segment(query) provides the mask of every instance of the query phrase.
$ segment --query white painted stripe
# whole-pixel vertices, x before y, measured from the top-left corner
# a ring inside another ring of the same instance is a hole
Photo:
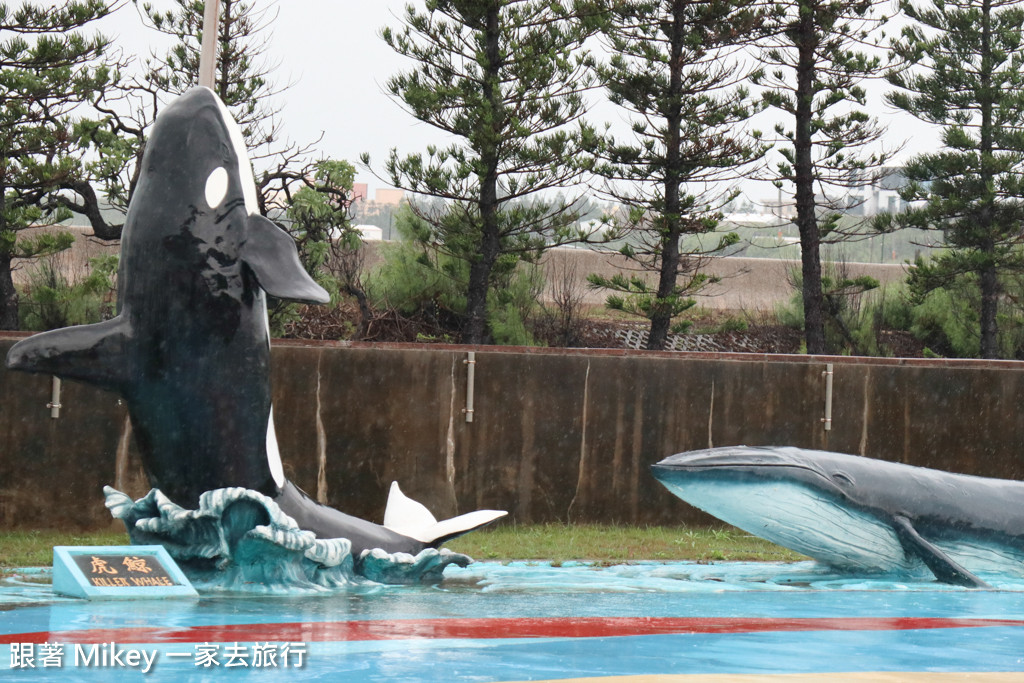
[[[268,460],[268,464],[275,482],[279,488],[284,486],[285,480],[284,472],[276,437],[273,418],[273,408],[271,408],[268,421],[266,445]]]
[[[273,409],[271,405],[267,428],[266,447],[269,468],[276,484],[279,488],[284,486],[286,481],[274,426]],[[254,303],[254,307],[261,311],[266,335],[265,339],[269,352],[270,346],[270,335],[269,320],[266,303],[266,296],[262,289],[257,288],[257,299]]]
[[[217,95],[211,90],[220,109],[223,121],[228,131],[238,162],[238,175],[241,183],[246,209],[251,216],[259,213],[255,183],[251,165],[248,157],[246,145],[240,129],[227,108]]]

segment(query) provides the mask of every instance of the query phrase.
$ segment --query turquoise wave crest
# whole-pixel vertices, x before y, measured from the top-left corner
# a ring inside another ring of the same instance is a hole
[[[106,505],[113,517],[125,522],[131,542],[138,545],[162,544],[199,591],[237,591],[263,593],[291,593],[297,591],[329,591],[369,582],[392,584],[436,583],[442,580],[445,568],[452,564],[465,568],[472,560],[468,556],[445,549],[426,549],[414,556],[406,553],[388,553],[382,549],[364,550],[359,557],[352,556],[350,540],[342,538],[320,539],[312,532],[303,530],[270,498],[256,491],[240,488],[218,489],[201,494],[198,509],[190,510],[177,505],[155,488],[138,501],[108,486],[104,488]]]

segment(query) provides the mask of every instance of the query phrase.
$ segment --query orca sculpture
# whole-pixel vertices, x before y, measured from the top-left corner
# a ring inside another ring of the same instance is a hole
[[[1024,482],[968,476],[844,454],[793,448],[735,446],[675,454],[652,466],[653,475],[676,496],[732,525],[837,568],[862,571],[904,573],[926,568],[941,582],[976,587],[988,585],[976,573],[1024,576]]]
[[[270,350],[265,295],[304,302],[326,303],[330,296],[303,269],[292,237],[258,213],[255,184],[240,130],[218,97],[201,86],[187,92],[159,114],[147,144],[139,180],[128,211],[122,236],[117,317],[103,323],[51,331],[22,340],[8,352],[7,368],[50,374],[91,383],[120,393],[126,400],[144,467],[152,485],[181,507],[195,508],[203,492],[231,487],[249,488],[270,497],[303,528],[322,538],[349,538],[355,557],[364,549],[416,553],[505,515],[499,511],[479,511],[437,524],[426,508],[404,497],[394,485],[383,527],[314,502],[284,476],[273,427],[269,373]]]

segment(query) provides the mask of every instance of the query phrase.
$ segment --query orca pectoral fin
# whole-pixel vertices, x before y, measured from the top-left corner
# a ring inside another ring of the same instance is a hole
[[[939,581],[950,584],[976,588],[991,588],[988,584],[955,562],[933,544],[921,537],[908,518],[901,516],[896,516],[893,521],[893,525],[895,532],[907,554],[921,559]]]
[[[420,503],[405,496],[401,491],[397,482],[393,482],[389,494],[383,526],[391,530],[435,547],[447,541],[490,523],[506,515],[506,511],[488,510],[476,511],[438,522],[428,509]]]
[[[301,264],[295,242],[287,233],[267,218],[256,214],[247,218],[247,238],[242,250],[242,257],[252,270],[262,288],[273,297],[308,303],[329,303],[330,295],[310,277]]]
[[[125,318],[119,317],[100,323],[53,330],[32,336],[17,343],[9,351],[6,358],[6,368],[36,373],[52,374],[63,378],[79,380],[110,389],[117,389],[131,379],[132,371],[128,349],[132,332]]]

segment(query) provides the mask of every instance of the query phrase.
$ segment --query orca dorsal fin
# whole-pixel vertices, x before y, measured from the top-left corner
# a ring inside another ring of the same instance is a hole
[[[404,495],[396,482],[392,482],[385,513],[383,526],[391,530],[435,547],[446,541],[490,523],[501,517],[505,516],[508,512],[493,510],[481,510],[465,514],[439,522],[424,505]]]
[[[134,370],[128,350],[132,330],[126,318],[118,316],[110,320],[99,323],[59,329],[37,334],[20,341],[9,350],[6,359],[6,368],[36,373],[52,374],[62,378],[85,381],[109,389],[120,389],[133,378]]]
[[[976,588],[991,588],[988,584],[964,568],[947,556],[944,552],[921,536],[914,527],[910,520],[903,516],[896,516],[893,521],[894,530],[907,555],[920,558],[939,581],[950,584]]]
[[[283,230],[267,218],[257,214],[248,216],[247,222],[246,241],[242,248],[242,257],[252,270],[259,284],[268,294],[277,298],[309,303],[329,303],[330,295],[314,281],[302,266],[294,240]]]

